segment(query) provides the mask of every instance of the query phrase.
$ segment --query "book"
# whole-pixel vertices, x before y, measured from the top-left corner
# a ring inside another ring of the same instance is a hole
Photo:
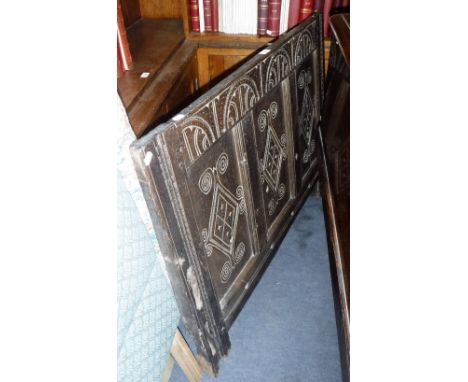
[[[218,0],[212,0],[212,24],[213,24],[212,28],[213,32],[218,32],[219,30],[219,11]]]
[[[313,3],[313,13],[318,12],[323,12],[324,2],[324,0],[315,0]]]
[[[268,20],[268,0],[258,0],[258,11],[257,30],[257,34],[260,35],[266,35],[267,26]]]
[[[313,4],[312,5],[313,1],[311,0],[301,0],[301,6],[299,14],[299,21],[303,21],[304,20],[312,14]]]
[[[292,28],[299,23],[299,14],[301,2],[301,0],[290,0],[289,13],[288,24],[288,28],[290,29]]]
[[[219,31],[226,33],[256,35],[258,26],[258,0],[218,0],[220,7],[219,6],[220,12],[219,21],[220,27]]]
[[[267,29],[266,34],[275,37],[279,35],[280,25],[281,2],[281,0],[269,0],[268,5],[268,18]]]
[[[200,32],[205,32],[205,26],[204,11],[203,0],[198,0],[199,17],[200,27]]]
[[[280,24],[280,35],[288,30],[288,20],[289,14],[290,0],[281,0]]]
[[[212,0],[203,0],[205,28],[206,33],[207,32],[211,32],[213,31],[212,14]]]
[[[200,32],[200,17],[199,13],[198,0],[189,0],[189,9],[190,27],[191,31],[196,32]]]
[[[325,0],[324,4],[323,13],[324,36],[324,37],[328,37],[329,35],[329,31],[328,33],[329,27],[329,20],[330,12],[332,5],[332,1],[334,0]]]

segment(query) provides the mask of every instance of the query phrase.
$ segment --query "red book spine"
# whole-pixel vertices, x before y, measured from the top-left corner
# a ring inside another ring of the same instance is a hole
[[[342,0],[334,0],[333,2],[332,9],[340,8],[341,6]]]
[[[190,26],[192,31],[195,32],[200,32],[200,20],[199,13],[198,0],[189,0],[189,4],[190,10],[189,8],[190,22]]]
[[[218,0],[212,0],[212,19],[213,27],[212,25],[213,32],[218,32],[219,30],[219,24],[218,5]]]
[[[268,0],[258,0],[258,13],[257,30],[257,34],[260,35],[266,35],[266,31],[268,26]]]
[[[289,13],[288,22],[288,29],[290,29],[299,23],[299,14],[301,2],[301,0],[291,0],[290,3]]]
[[[324,0],[315,0],[313,6],[313,13],[318,12],[323,12],[324,2]]]
[[[329,27],[329,20],[330,12],[332,5],[332,0],[325,0],[323,12],[323,18],[324,32],[324,36],[327,37],[329,36],[329,31],[328,33]]]
[[[204,10],[205,30],[207,32],[211,32],[213,31],[212,14],[212,0],[203,0]]]
[[[312,0],[301,0],[301,5],[299,15],[299,21],[303,21],[304,20],[312,14],[313,4],[312,5]]]
[[[279,36],[280,23],[281,5],[281,0],[268,0],[268,13],[267,34],[274,37]]]
[[[344,8],[349,7],[350,1],[351,0],[342,0],[342,2],[341,6]]]

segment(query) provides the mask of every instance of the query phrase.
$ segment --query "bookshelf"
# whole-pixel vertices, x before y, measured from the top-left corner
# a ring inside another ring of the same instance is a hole
[[[191,32],[189,26],[189,4],[187,0],[118,0],[120,2],[133,64],[131,70],[124,72],[117,82],[119,93],[129,116],[130,122],[137,136],[141,136],[150,126],[181,108],[228,74],[257,51],[273,40],[273,37],[242,34],[232,34],[220,32]],[[325,40],[325,53],[326,69],[329,55],[329,41]]]

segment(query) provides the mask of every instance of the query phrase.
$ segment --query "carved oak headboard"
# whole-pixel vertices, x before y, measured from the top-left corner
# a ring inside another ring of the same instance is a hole
[[[271,44],[169,121],[156,127],[132,145],[133,158],[165,261],[166,267],[185,325],[195,341],[201,364],[209,371],[217,373],[219,359],[228,353],[230,345],[228,331],[271,258],[318,175],[317,159],[315,153],[316,133],[323,96],[323,48],[321,15],[316,14]]]

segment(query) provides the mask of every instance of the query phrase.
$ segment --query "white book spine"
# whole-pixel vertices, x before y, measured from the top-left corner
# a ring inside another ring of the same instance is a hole
[[[218,28],[219,32],[223,32],[224,30],[224,26],[223,7],[223,2],[222,0],[218,0]]]
[[[288,27],[289,11],[290,0],[282,0],[281,3],[280,23],[280,34],[281,34],[287,31]]]
[[[204,10],[204,7],[203,0],[198,0],[199,10],[200,28],[200,32],[204,32],[205,30]]]

